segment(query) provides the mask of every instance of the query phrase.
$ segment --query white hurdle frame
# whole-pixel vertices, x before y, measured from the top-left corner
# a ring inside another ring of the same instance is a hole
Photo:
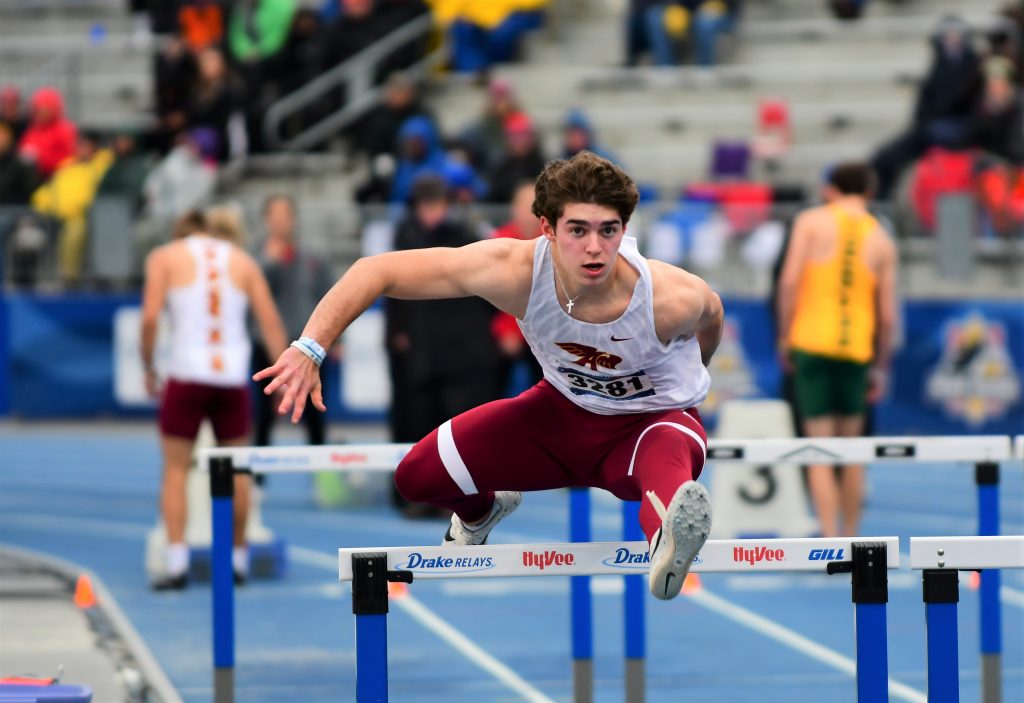
[[[198,466],[210,469],[213,521],[213,542],[211,555],[213,618],[214,703],[234,703],[234,597],[231,567],[231,503],[233,499],[233,477],[234,472],[303,473],[314,471],[393,471],[413,445],[380,443],[339,445],[271,447],[213,447],[200,450]],[[1024,452],[1024,438],[1017,438],[1017,447],[1011,447],[1011,437],[1004,435],[984,436],[747,439],[711,440],[708,444],[707,461],[769,464],[780,463],[885,463],[900,464],[966,462],[975,464],[979,498],[979,534],[995,536],[999,532],[998,503],[999,463],[1013,457],[1017,451]],[[990,688],[990,675],[1000,677],[1000,660],[998,571],[982,573],[982,633],[982,654],[985,670],[983,689]],[[630,692],[639,702],[643,690]],[[991,699],[986,694],[985,703],[998,703],[999,698]],[[589,703],[588,699],[577,696],[576,703]],[[631,611],[626,620],[643,615]]]
[[[958,572],[962,570],[984,570],[990,573],[1002,569],[1024,569],[1024,536],[959,537],[910,537],[910,568],[922,571],[923,598],[926,612],[927,672],[927,690],[929,703],[959,703],[959,673],[957,607],[959,599]],[[997,687],[984,689],[982,703],[1002,700],[1001,680],[996,680]]]

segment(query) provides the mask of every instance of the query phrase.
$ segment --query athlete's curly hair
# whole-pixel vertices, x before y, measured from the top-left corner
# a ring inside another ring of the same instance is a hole
[[[553,160],[547,163],[536,183],[535,198],[532,209],[536,216],[546,218],[553,226],[563,214],[565,206],[572,203],[589,203],[612,208],[618,212],[624,226],[628,221],[639,201],[639,192],[632,178],[612,162],[588,151],[582,151],[567,160]]]

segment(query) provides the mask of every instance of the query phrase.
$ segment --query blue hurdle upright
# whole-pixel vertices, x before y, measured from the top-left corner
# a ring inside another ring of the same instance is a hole
[[[959,677],[957,609],[959,598],[958,575],[961,570],[981,570],[983,575],[995,573],[1004,568],[1024,569],[1024,536],[997,536],[993,537],[912,537],[910,549],[911,568],[922,571],[923,595],[926,613],[927,675],[929,703],[958,703],[960,691]],[[997,665],[994,671],[984,669],[984,658],[982,676],[995,676],[995,681],[986,681],[983,677],[982,703],[999,703],[1002,699],[1002,683],[1000,670]]]

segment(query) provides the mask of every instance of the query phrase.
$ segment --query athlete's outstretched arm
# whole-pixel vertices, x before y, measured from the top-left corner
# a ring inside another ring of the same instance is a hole
[[[530,243],[510,240],[486,240],[457,248],[432,248],[386,253],[357,260],[317,305],[303,331],[303,336],[313,338],[325,349],[330,348],[347,327],[381,295],[407,299],[441,299],[479,295],[501,308],[515,287],[514,275],[507,265],[515,248]],[[254,380],[272,379],[263,392],[270,394],[283,387],[284,394],[277,412],[284,414],[290,411],[293,423],[300,419],[308,396],[316,386],[319,377],[317,365],[298,350],[288,347],[275,364],[254,375]]]

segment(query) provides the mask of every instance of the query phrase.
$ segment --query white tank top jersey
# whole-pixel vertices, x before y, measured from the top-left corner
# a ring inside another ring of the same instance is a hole
[[[710,385],[710,377],[702,363],[699,346],[695,337],[675,338],[665,345],[655,331],[652,278],[646,260],[640,255],[634,237],[624,237],[618,254],[640,274],[627,309],[618,319],[607,323],[589,323],[571,317],[557,299],[550,243],[546,238],[538,238],[534,254],[532,287],[525,317],[518,324],[543,370],[545,379],[575,404],[589,411],[604,415],[648,412],[697,406],[706,398]]]
[[[169,377],[176,380],[218,386],[241,386],[248,384],[251,348],[246,325],[248,298],[230,279],[228,264],[233,245],[228,242],[205,236],[193,235],[183,241],[196,262],[196,278],[191,284],[169,289],[167,305],[172,331]]]

